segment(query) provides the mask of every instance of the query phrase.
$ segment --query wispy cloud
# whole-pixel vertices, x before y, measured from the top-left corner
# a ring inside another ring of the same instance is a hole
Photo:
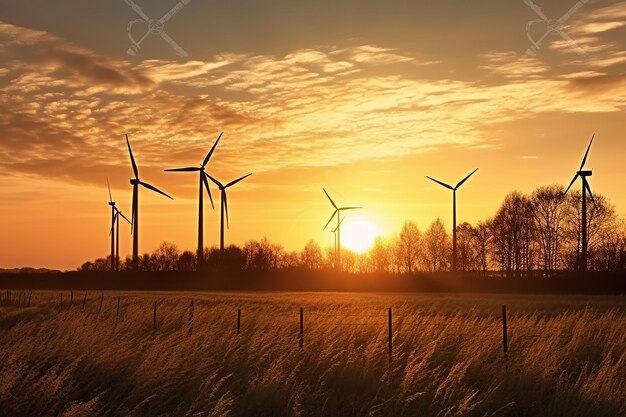
[[[419,70],[440,65],[440,61],[374,45],[361,45],[348,48],[324,47],[296,50],[284,55],[220,54],[209,61],[173,62],[149,59],[137,65],[95,54],[48,33],[0,23],[0,39],[6,42],[0,52],[0,60],[8,64],[0,72],[0,146],[5,156],[0,163],[9,170],[65,178],[70,181],[101,182],[103,173],[127,161],[122,133],[129,132],[147,170],[155,170],[196,160],[220,130],[227,131],[218,164],[246,160],[246,170],[265,171],[294,167],[327,165],[431,151],[444,144],[476,148],[493,146],[481,133],[492,124],[545,112],[610,112],[623,110],[626,95],[598,91],[592,104],[578,85],[602,81],[603,72],[578,71],[574,77],[553,77],[541,62],[498,51],[484,55],[484,75],[501,77],[495,81],[462,81],[443,76],[437,80],[420,76]]]

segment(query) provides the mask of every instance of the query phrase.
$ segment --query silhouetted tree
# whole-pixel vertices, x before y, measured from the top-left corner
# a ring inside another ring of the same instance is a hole
[[[235,245],[230,245],[225,247],[223,252],[219,250],[219,248],[214,247],[205,251],[205,260],[206,258],[208,267],[215,269],[238,270],[243,270],[246,265],[246,256],[241,248]]]
[[[385,242],[381,237],[377,237],[374,242],[373,246],[370,250],[370,257],[372,265],[372,269],[377,272],[390,272],[393,258],[391,253],[390,244]]]
[[[479,222],[472,230],[472,242],[473,250],[476,256],[476,261],[478,265],[478,268],[484,276],[488,271],[489,267],[489,253],[491,249],[491,242],[492,238],[490,228],[491,219],[485,222]]]
[[[534,226],[533,207],[529,198],[518,192],[513,192],[506,196],[504,201],[493,219],[491,229],[494,244],[493,248],[500,265],[500,269],[508,275],[520,276],[529,272],[533,268],[534,245]]]
[[[314,240],[310,240],[305,246],[302,251],[300,255],[300,260],[303,267],[310,270],[316,270],[321,269],[324,265],[323,253],[319,245]]]
[[[111,271],[110,262],[110,255],[107,259],[103,258],[99,258],[92,262],[84,262],[79,269],[82,271]],[[107,261],[109,264],[108,266],[106,265]]]
[[[196,260],[196,254],[192,252],[187,250],[182,253],[178,258],[176,267],[178,271],[191,271],[195,270],[197,265]]]
[[[152,270],[161,271],[171,271],[176,270],[178,261],[180,254],[179,248],[175,244],[168,242],[162,242],[156,250],[150,255],[152,266]]]
[[[566,247],[564,255],[564,264],[571,269],[576,270],[580,269],[580,263],[582,251],[582,195],[580,191],[570,191],[566,197],[565,202],[565,214],[566,220],[563,233],[565,239],[564,243]],[[589,200],[587,207],[587,234],[589,266],[593,268],[594,266],[591,260],[597,247],[602,246],[604,238],[613,228],[617,227],[617,219],[613,205],[602,195],[598,194],[594,194],[595,205]]]
[[[403,226],[398,239],[398,253],[401,264],[404,271],[410,274],[416,271],[421,251],[421,234],[417,226],[414,222],[406,221]]]
[[[442,221],[438,217],[430,226],[424,235],[425,249],[426,249],[425,258],[429,270],[433,272],[440,272],[446,270],[449,258],[450,246],[449,238]]]
[[[475,237],[474,228],[469,223],[465,222],[457,226],[457,269],[462,272],[474,271],[479,269],[479,265],[475,245],[473,241]]]
[[[139,270],[142,271],[156,271],[155,265],[153,262],[153,257],[150,256],[150,254],[146,253],[139,257]]]
[[[252,240],[246,243],[242,249],[245,256],[247,269],[256,270],[264,270],[277,269],[284,250],[280,245],[271,242],[265,237],[259,241]]]
[[[563,187],[558,185],[541,187],[534,191],[531,197],[538,250],[545,276],[551,276],[553,272],[558,269],[561,249],[561,239],[563,220],[565,216],[565,212],[563,202]]]
[[[279,269],[292,269],[297,268],[301,266],[300,258],[300,254],[295,251],[284,251],[280,260]]]

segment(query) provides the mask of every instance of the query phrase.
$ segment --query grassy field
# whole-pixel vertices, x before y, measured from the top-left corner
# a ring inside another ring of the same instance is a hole
[[[89,293],[83,310],[83,293],[74,293],[71,307],[69,291],[64,293],[62,306],[60,292],[33,293],[31,305],[26,307],[28,293],[11,294],[13,301],[0,307],[0,416],[444,416],[626,416],[626,297],[465,295],[284,293],[105,293],[100,313],[100,293]],[[501,305],[507,304],[509,345],[508,360],[503,358]],[[388,353],[388,308],[392,308],[392,357]],[[304,337],[300,338],[300,306],[304,313]],[[241,308],[241,329],[237,336],[237,310]],[[157,301],[156,330],[153,321],[153,302]],[[192,299],[194,303],[191,333],[189,323]],[[117,297],[121,299],[117,318]]]

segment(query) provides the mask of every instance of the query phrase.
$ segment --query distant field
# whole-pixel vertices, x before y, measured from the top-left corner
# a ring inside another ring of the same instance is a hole
[[[175,293],[105,292],[100,310],[101,292],[88,292],[83,310],[84,292],[34,292],[28,307],[29,292],[12,292],[0,308],[0,416],[13,416],[504,416],[626,416],[626,297],[621,297],[508,295],[273,293]],[[503,357],[502,304],[508,307],[508,360]],[[392,349],[389,357],[389,307],[392,312]],[[241,310],[240,335],[237,331],[237,310]],[[300,307],[303,311],[303,332],[300,336]],[[157,301],[156,330],[153,302]]]

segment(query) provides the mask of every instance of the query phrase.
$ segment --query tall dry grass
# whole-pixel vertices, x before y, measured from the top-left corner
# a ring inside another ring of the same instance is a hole
[[[36,293],[30,307],[11,305],[0,306],[0,416],[472,416],[626,416],[626,311],[624,298],[326,294],[191,294],[106,293],[102,313],[97,313],[100,294],[90,293],[85,310],[81,309],[83,293],[75,293],[72,307],[68,305],[69,293],[65,293],[63,308],[59,306],[59,293]],[[503,358],[500,304],[508,304],[510,345],[508,365]],[[390,363],[387,353],[387,307],[393,307],[393,356]],[[304,348],[299,350],[299,306],[304,308],[305,323]],[[189,337],[188,318],[190,299],[195,300],[193,333]],[[157,330],[152,329],[152,302],[158,299]],[[236,335],[236,309],[242,309],[241,335]],[[116,322],[116,299],[122,298],[120,319]]]

